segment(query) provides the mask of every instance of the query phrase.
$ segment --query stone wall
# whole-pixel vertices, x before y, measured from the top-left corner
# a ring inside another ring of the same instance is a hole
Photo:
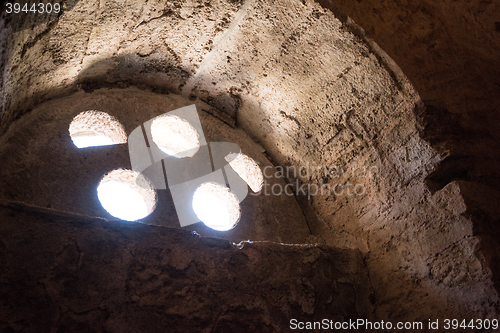
[[[375,318],[386,320],[426,320],[432,318],[492,318],[498,309],[498,247],[497,236],[498,210],[491,202],[499,193],[487,185],[496,186],[497,164],[497,76],[490,68],[497,55],[489,51],[498,46],[496,34],[480,32],[493,24],[488,11],[470,11],[475,6],[497,6],[486,2],[455,6],[456,11],[445,13],[450,4],[387,2],[376,6],[370,2],[291,1],[253,1],[174,2],[159,3],[75,2],[72,9],[28,31],[18,32],[11,47],[3,91],[5,109],[2,118],[2,129],[13,128],[12,122],[46,100],[78,91],[82,94],[107,94],[102,88],[126,88],[132,85],[159,94],[176,93],[199,103],[206,103],[207,109],[228,125],[241,129],[264,148],[266,156],[276,166],[300,168],[304,166],[337,167],[377,167],[375,178],[349,174],[341,179],[328,173],[286,178],[282,181],[313,187],[348,182],[364,185],[363,195],[301,195],[298,199],[314,238],[304,239],[351,251],[361,251],[374,289],[371,299],[375,308]],[[352,16],[379,44],[372,41],[342,10]],[[471,43],[465,41],[467,27],[473,27]],[[126,118],[137,127],[139,119]],[[270,211],[261,216],[273,218]]]

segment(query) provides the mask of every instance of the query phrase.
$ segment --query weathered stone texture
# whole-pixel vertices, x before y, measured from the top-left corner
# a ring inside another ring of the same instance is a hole
[[[0,198],[27,203],[60,211],[71,212],[110,219],[114,219],[101,205],[97,197],[97,187],[104,174],[119,168],[131,168],[128,144],[79,149],[73,144],[69,135],[69,125],[75,116],[86,110],[98,110],[110,114],[122,123],[127,134],[143,123],[159,115],[194,103],[174,94],[163,95],[133,88],[121,89],[100,89],[88,94],[82,91],[62,99],[57,99],[40,105],[20,120],[11,125],[8,132],[0,139],[0,158],[4,162],[0,172]],[[310,234],[304,215],[294,197],[288,196],[255,196],[250,189],[247,198],[241,203],[242,217],[238,227],[228,232],[217,232],[200,223],[186,227],[205,236],[224,237],[233,241],[251,240],[293,243],[304,243]],[[213,108],[198,100],[197,107],[207,142],[231,142],[237,144],[243,152],[257,161],[264,168],[273,166],[262,153],[260,148],[241,132],[227,125],[208,113]],[[158,189],[158,204],[152,215],[144,219],[144,223],[173,227],[180,227],[169,190]],[[274,176],[266,181],[270,185],[285,186],[285,181]]]
[[[104,216],[95,197],[90,196],[100,175],[111,167],[122,167],[129,160],[124,146],[73,152],[64,126],[79,112],[97,106],[122,120],[128,132],[151,117],[187,103],[171,93],[181,94],[226,124],[204,115],[210,137],[237,142],[256,154],[264,165],[270,165],[260,149],[245,138],[245,132],[262,146],[268,159],[278,166],[363,167],[377,167],[375,176],[309,174],[299,180],[307,186],[355,183],[365,186],[363,195],[319,195],[298,197],[307,225],[295,202],[255,197],[248,200],[248,207],[258,207],[244,224],[262,226],[247,233],[267,239],[298,242],[315,241],[351,251],[361,250],[374,290],[375,318],[386,320],[427,320],[431,318],[492,318],[498,313],[499,263],[499,218],[497,202],[499,181],[498,144],[498,60],[500,43],[494,14],[499,12],[495,1],[341,1],[251,0],[247,1],[183,1],[163,3],[146,2],[82,1],[72,3],[72,9],[28,32],[18,32],[8,50],[2,90],[4,113],[2,117],[2,156],[8,157],[9,169],[0,170],[3,198],[95,216]],[[163,207],[150,220],[173,222],[172,207]],[[59,161],[60,179],[52,177],[49,160]],[[249,311],[242,318],[256,325],[259,313]],[[389,55],[373,42],[352,20],[341,12],[343,8]],[[294,228],[271,221],[285,221],[295,215]],[[47,99],[75,92],[72,96],[40,104]],[[44,190],[60,187],[60,192],[40,195]],[[225,323],[238,325],[239,319],[231,316]],[[295,182],[294,176],[272,182]],[[254,330],[271,330],[270,326],[256,326]],[[255,245],[255,252],[267,254],[266,250]],[[242,240],[247,229],[235,238]]]
[[[226,240],[202,237],[184,230],[118,221],[106,221],[63,214],[57,215],[48,210],[19,206],[7,207],[2,205],[0,209],[0,262],[0,331],[47,332],[223,332],[288,332],[290,318],[309,320],[371,318],[371,309],[368,300],[370,285],[366,268],[362,265],[361,254],[357,251],[311,246],[290,246],[264,242],[233,244]]]
[[[500,60],[500,35],[497,28],[500,15],[500,4],[496,1],[434,1],[390,0],[336,1],[320,0],[326,7],[337,6],[364,28],[368,36],[374,39],[397,63],[415,86],[428,108],[422,114],[425,138],[447,157],[447,166],[434,176],[442,186],[454,179],[459,179],[478,182],[500,188],[499,136],[500,120],[499,114],[500,100],[500,70],[498,64]]]

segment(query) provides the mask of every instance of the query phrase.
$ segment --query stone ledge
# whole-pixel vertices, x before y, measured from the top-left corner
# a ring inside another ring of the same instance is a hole
[[[0,330],[88,332],[166,332],[234,332],[238,330],[257,332],[281,332],[289,330],[289,319],[309,320],[361,318],[370,317],[370,283],[360,252],[321,246],[289,246],[277,243],[242,243],[238,246],[226,240],[198,236],[186,230],[118,221],[109,221],[66,214],[51,214],[50,210],[0,205],[0,295]]]

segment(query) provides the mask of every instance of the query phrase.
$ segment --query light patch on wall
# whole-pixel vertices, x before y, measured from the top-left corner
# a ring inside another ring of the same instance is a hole
[[[198,217],[204,224],[213,229],[220,231],[226,231],[234,228],[239,221],[241,214],[239,202],[236,196],[232,193],[230,189],[223,185],[213,182],[207,182],[200,185],[196,190],[193,196],[193,200],[192,205],[195,212]]]
[[[229,164],[234,171],[247,183],[253,192],[257,193],[262,189],[263,183],[263,175],[261,170],[257,163],[253,159],[246,155],[241,153],[233,153],[226,156],[225,159]]]
[[[187,121],[175,115],[164,115],[154,119],[151,125],[151,133],[153,141],[162,151],[171,156],[179,158],[190,157],[194,156],[198,151],[200,147],[199,134],[195,128]]]
[[[115,118],[104,112],[91,110],[80,113],[74,118],[69,127],[70,136],[74,144],[79,148],[83,148],[97,146],[102,146],[125,143],[127,142],[127,137],[123,125]]]
[[[151,182],[139,173],[131,170],[117,169],[105,175],[102,179],[97,189],[98,197],[104,209],[113,216],[123,220],[134,221],[145,217],[152,213],[156,207],[157,199],[156,193]]]

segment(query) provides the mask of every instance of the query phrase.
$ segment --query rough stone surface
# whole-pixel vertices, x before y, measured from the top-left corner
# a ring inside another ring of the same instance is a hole
[[[374,39],[397,63],[415,86],[426,106],[420,114],[424,136],[447,159],[431,178],[440,188],[453,180],[465,180],[477,182],[500,189],[499,141],[500,71],[498,64],[500,60],[500,35],[499,30],[500,2],[478,0],[469,1],[387,0],[339,1],[319,0],[327,7],[340,9],[363,27],[367,35]]]
[[[110,89],[104,88],[91,93],[79,92],[70,96],[41,104],[33,111],[10,126],[9,130],[0,140],[0,157],[4,164],[0,171],[0,198],[27,203],[60,211],[71,212],[110,219],[115,219],[105,211],[98,200],[96,189],[104,174],[119,168],[131,169],[129,150],[127,144],[78,149],[70,139],[68,128],[73,118],[81,112],[89,109],[107,112],[121,122],[128,134],[144,122],[164,113],[194,103],[175,94],[161,95],[135,88],[121,89]],[[200,223],[185,227],[201,234],[227,238],[233,241],[252,240],[292,243],[304,243],[310,234],[304,215],[294,197],[288,196],[257,196],[249,194],[241,204],[242,217],[236,229],[222,233],[211,229]],[[263,168],[272,166],[256,144],[241,132],[225,124],[203,110],[210,110],[209,106],[199,100],[196,105],[207,142],[233,142],[241,148],[242,152],[255,159]],[[151,215],[141,221],[145,223],[174,227],[180,227],[170,191],[158,189],[158,205]],[[284,187],[283,179],[274,177],[267,182]]]
[[[229,126],[217,120],[210,135],[243,139],[246,133],[263,147],[268,158],[278,167],[307,167],[310,172],[306,176],[288,175],[281,181],[318,189],[353,184],[365,190],[360,194],[298,195],[298,200],[313,235],[308,240],[362,253],[374,290],[371,298],[377,320],[427,320],[431,318],[494,318],[498,313],[499,268],[498,209],[499,166],[498,67],[498,4],[493,1],[341,1],[251,0],[247,1],[173,2],[166,4],[74,1],[72,9],[29,33],[1,37],[9,49],[3,77],[2,130],[2,156],[8,156],[11,167],[3,171],[2,198],[46,206],[47,196],[36,195],[54,180],[35,167],[40,160],[39,150],[48,156],[46,146],[54,147],[65,138],[33,126],[41,116],[47,125],[60,127],[81,109],[72,102],[79,99],[89,108],[98,103],[124,122],[127,133],[156,114],[152,109],[163,97],[139,98],[148,94],[129,85],[159,93],[175,92],[191,99]],[[89,195],[80,203],[67,194],[75,188],[67,176],[54,205],[85,214],[98,205]],[[95,156],[89,176],[79,180],[80,189],[90,191],[104,156]],[[265,204],[251,218],[261,219],[257,226],[275,219],[274,209]],[[128,158],[118,145],[111,162],[121,166]],[[396,63],[342,11],[346,11],[395,59]],[[358,167],[375,168],[372,177],[351,171]],[[41,101],[80,90],[75,95],[41,105]],[[44,112],[62,102],[70,112]],[[254,234],[274,238],[265,232],[267,227]],[[32,171],[22,176],[28,160]],[[74,173],[80,178],[86,167]],[[255,154],[263,152],[252,143]],[[298,240],[305,241],[301,230]],[[73,161],[64,167],[79,165]]]
[[[80,132],[91,132],[91,134],[95,133],[111,139],[112,143],[116,144],[127,143],[127,136],[121,123],[106,113],[101,111],[94,111],[90,110],[79,114],[74,118],[69,127],[69,135],[73,138],[74,135],[82,134]]]
[[[263,182],[263,172],[258,164],[251,158],[244,154],[240,154],[233,153],[226,156],[225,159],[229,164],[234,171],[246,182],[253,192],[257,193],[262,190]]]
[[[309,320],[371,318],[371,308],[368,299],[370,292],[368,275],[358,251],[311,246],[290,246],[273,243],[245,243],[235,245],[225,240],[196,236],[185,230],[77,217],[69,215],[55,215],[49,210],[31,209],[25,206],[7,207],[1,205],[0,210],[0,295],[0,332],[202,332],[289,332],[289,319]]]

